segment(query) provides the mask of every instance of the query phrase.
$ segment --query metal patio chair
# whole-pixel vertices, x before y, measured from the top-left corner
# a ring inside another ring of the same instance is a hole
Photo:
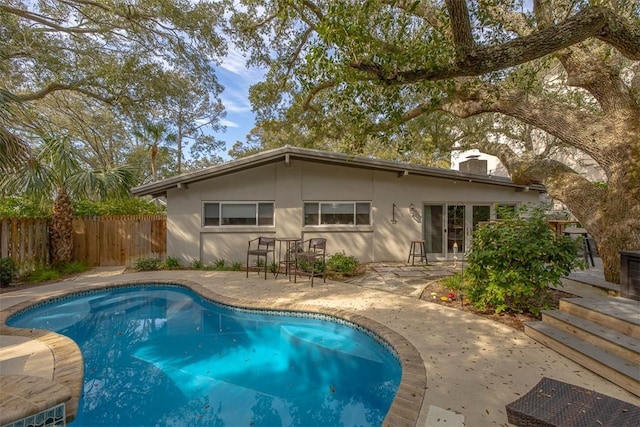
[[[327,239],[323,238],[312,238],[301,243],[301,251],[295,251],[294,276],[294,283],[297,283],[297,277],[300,266],[300,262],[304,262],[310,270],[311,287],[313,287],[314,276],[319,275],[323,276],[323,282],[326,282],[326,253]],[[317,270],[316,262],[320,263],[321,270]],[[306,245],[306,250],[304,249]]]
[[[274,262],[275,260],[275,251],[276,239],[271,237],[259,237],[248,241],[246,268],[246,277],[248,278],[250,256],[256,257],[256,261],[259,267],[260,258],[264,258],[264,269],[265,281],[267,277],[268,263],[269,252],[271,255]]]

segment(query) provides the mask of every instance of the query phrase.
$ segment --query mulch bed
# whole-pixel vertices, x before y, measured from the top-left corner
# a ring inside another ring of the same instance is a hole
[[[541,320],[541,318],[531,313],[513,313],[505,312],[497,314],[491,310],[480,310],[471,305],[467,299],[463,297],[461,302],[457,291],[445,287],[442,281],[435,281],[428,284],[421,295],[421,299],[429,302],[446,306],[475,314],[506,325],[515,329],[523,331],[525,322]],[[560,298],[570,298],[576,296],[557,290],[551,290],[552,301],[550,305],[550,309],[558,309]],[[441,297],[446,296],[450,293],[456,295],[453,300],[442,300]],[[437,293],[434,299],[432,293]]]

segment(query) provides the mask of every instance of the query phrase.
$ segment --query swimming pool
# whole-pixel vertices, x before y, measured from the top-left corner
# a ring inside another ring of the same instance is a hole
[[[7,322],[10,326],[46,329],[68,336],[78,343],[82,351],[85,365],[84,389],[74,426],[93,425],[354,425],[380,425],[393,400],[400,381],[401,369],[398,360],[373,334],[324,315],[283,313],[238,309],[212,303],[190,290],[177,286],[148,285],[89,292],[42,305],[14,316]]]

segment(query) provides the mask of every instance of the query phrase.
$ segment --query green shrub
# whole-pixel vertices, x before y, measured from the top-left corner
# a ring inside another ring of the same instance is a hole
[[[450,290],[454,290],[459,292],[460,290],[464,289],[465,281],[467,278],[467,274],[463,274],[462,272],[458,272],[453,275],[443,278],[442,281],[443,286]]]
[[[577,242],[568,237],[556,235],[551,228],[540,210],[522,211],[511,213],[503,213],[504,219],[482,226],[474,232],[472,250],[468,257],[468,267],[465,275],[468,280],[467,293],[471,302],[480,309],[491,309],[498,313],[504,311],[529,312],[539,315],[540,311],[547,308],[551,299],[550,284],[562,286],[560,279],[574,268],[583,265],[577,258],[578,249]]]
[[[200,270],[204,268],[204,265],[202,261],[200,260],[193,260],[190,265],[191,268],[193,269]]]
[[[162,268],[165,269],[171,270],[180,269],[182,268],[182,263],[180,259],[176,257],[170,256],[168,256],[164,261],[162,264]]]
[[[310,273],[311,271],[311,266],[309,262],[305,260],[298,260],[298,269],[305,272]],[[314,272],[324,271],[323,270],[323,266],[322,259],[317,259],[317,257],[314,261]]]
[[[76,261],[72,261],[70,262],[64,263],[57,267],[57,270],[63,275],[72,275],[81,273],[89,270],[91,268],[87,264],[82,262]]]
[[[352,256],[348,256],[343,252],[339,253],[335,253],[328,257],[327,262],[327,269],[340,273],[344,275],[356,275],[361,264],[356,257]]]
[[[135,265],[135,269],[139,271],[148,271],[159,270],[162,264],[162,260],[158,258],[141,258],[136,261]]]
[[[44,205],[36,200],[28,197],[12,196],[0,197],[0,218],[45,218],[51,216],[51,205]]]
[[[62,277],[62,273],[58,270],[54,268],[45,268],[41,269],[38,269],[30,273],[26,277],[26,281],[32,283],[37,283],[60,280]]]
[[[83,216],[101,216],[124,215],[152,215],[165,213],[165,208],[152,202],[137,198],[122,198],[120,199],[113,199],[102,201],[96,201],[82,200],[74,202],[72,206],[74,216],[82,217]]]
[[[237,261],[233,261],[231,266],[231,270],[234,271],[242,271],[243,269],[243,265],[241,262]]]
[[[15,278],[17,271],[17,267],[14,262],[11,258],[0,258],[0,287],[5,287],[9,285]]]
[[[213,266],[215,270],[222,271],[226,270],[226,264],[225,260],[221,259],[219,259],[214,262]]]
[[[89,270],[91,267],[85,263],[77,261],[72,261],[70,262],[62,263],[54,267],[39,268],[27,274],[24,278],[24,280],[30,283],[38,283],[59,280],[66,276],[75,275]]]

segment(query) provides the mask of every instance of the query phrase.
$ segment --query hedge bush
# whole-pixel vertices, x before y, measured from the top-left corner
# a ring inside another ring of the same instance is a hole
[[[556,235],[549,225],[541,210],[504,212],[504,219],[482,226],[474,232],[472,250],[468,257],[468,268],[465,275],[467,282],[467,293],[471,302],[480,309],[491,309],[498,313],[504,311],[529,312],[539,315],[542,309],[547,309],[551,300],[551,292],[549,285],[563,286],[560,279],[573,269],[584,264],[577,258],[578,242],[568,237]]]
[[[17,267],[14,262],[11,258],[0,258],[0,287],[5,287],[9,285],[15,278],[17,271]]]

